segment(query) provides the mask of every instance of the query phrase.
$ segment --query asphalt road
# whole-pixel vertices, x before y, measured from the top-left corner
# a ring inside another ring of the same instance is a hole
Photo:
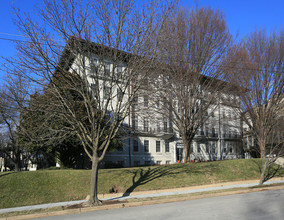
[[[47,220],[56,219],[78,219],[86,220],[93,219],[114,220],[136,219],[134,220],[143,219],[151,220],[164,219],[162,220],[171,219],[207,219],[229,220],[236,219],[255,219],[284,220],[284,189],[279,190],[275,190],[233,195],[209,198],[186,201],[137,207],[116,209],[91,212],[69,215],[40,218],[40,220],[49,219]]]

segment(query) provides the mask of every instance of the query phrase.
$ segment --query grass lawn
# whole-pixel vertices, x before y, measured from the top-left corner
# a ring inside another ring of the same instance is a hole
[[[114,186],[121,192],[128,192],[171,188],[191,186],[206,184],[241,180],[258,179],[260,174],[259,168],[260,164],[260,160],[256,159],[229,160],[223,161],[170,165],[116,169],[103,169],[99,170],[99,185],[98,187],[99,193],[109,193],[110,189]],[[41,170],[33,172],[12,172],[0,174],[0,208],[5,208],[38,204],[85,199],[89,193],[91,170]],[[282,167],[276,176],[284,176],[284,170]]]

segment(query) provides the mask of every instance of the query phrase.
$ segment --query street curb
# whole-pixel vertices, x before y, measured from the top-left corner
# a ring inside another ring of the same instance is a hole
[[[260,180],[256,179],[254,180],[241,180],[237,181],[223,182],[211,184],[202,185],[183,187],[178,188],[162,189],[154,190],[142,191],[132,192],[130,195],[132,196],[148,194],[154,194],[167,192],[171,191],[172,192],[176,192],[189,190],[200,189],[216,187],[222,187],[226,186],[244,184],[255,183],[259,181]],[[115,197],[123,197],[123,194],[125,193],[109,193],[105,194],[98,194],[98,198],[103,200]],[[266,182],[268,183],[271,181],[283,181],[284,179],[284,177],[276,177]]]
[[[13,216],[4,218],[0,218],[0,220],[9,220],[13,219],[18,220],[32,219],[36,218],[56,216],[72,214],[83,213],[87,212],[105,210],[123,208],[137,207],[140,206],[160,204],[164,203],[179,202],[188,200],[192,200],[222,196],[249,193],[264,191],[282,189],[284,188],[284,186],[274,186],[266,187],[268,186],[263,186],[263,187],[248,189],[240,189],[235,191],[221,192],[217,192],[213,194],[195,195],[189,195],[181,197],[168,198],[162,199],[144,201],[130,202],[115,204],[101,206],[81,208],[64,210],[43,213],[23,215],[19,216]]]

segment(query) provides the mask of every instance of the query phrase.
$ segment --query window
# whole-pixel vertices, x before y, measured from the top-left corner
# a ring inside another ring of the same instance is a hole
[[[165,152],[170,152],[169,143],[169,141],[165,141]]]
[[[200,128],[200,135],[204,135],[204,132],[203,127],[204,127],[202,123],[201,125]]]
[[[206,149],[206,153],[209,153],[210,144],[208,143],[205,144]]]
[[[213,142],[211,146],[212,148],[212,153],[215,154],[216,152],[216,144],[214,143]]]
[[[201,151],[200,144],[198,142],[197,147],[197,152],[200,153]]]
[[[91,95],[94,97],[96,97],[97,91],[97,87],[95,83],[91,83],[90,85],[91,91]]]
[[[164,121],[164,132],[167,132],[167,121]]]
[[[169,159],[168,161],[167,159],[166,164],[169,165],[171,161]]]
[[[136,167],[140,165],[140,161],[134,161],[134,166],[136,166]]]
[[[117,65],[116,69],[117,75],[118,80],[120,77],[121,79],[122,74],[122,70],[123,66],[121,65]]]
[[[169,132],[172,133],[173,133],[173,123],[170,119],[169,124]]]
[[[160,152],[161,150],[160,145],[160,141],[156,141],[156,152]]]
[[[147,166],[151,165],[150,164],[150,161],[146,161],[143,163]]]
[[[138,152],[138,141],[134,139],[133,142],[133,150],[134,152]]]
[[[236,130],[234,133],[235,138],[239,137],[238,136],[238,132]]]
[[[233,151],[232,147],[231,146],[229,150],[231,154]]]
[[[157,132],[160,132],[161,131],[160,127],[160,123],[161,122],[157,121]]]
[[[108,99],[110,95],[110,87],[106,86],[104,88],[104,99]]]
[[[117,97],[118,101],[122,100],[123,94],[120,88],[118,88],[117,91]]]
[[[149,82],[147,78],[144,78],[142,84],[145,88],[147,88],[149,84]]]
[[[148,132],[149,128],[149,120],[146,118],[144,118],[144,132]]]
[[[135,95],[133,98],[132,103],[133,101],[133,106],[136,106],[138,103],[138,95]]]
[[[149,140],[144,140],[144,152],[149,152]]]
[[[94,60],[91,61],[91,72],[92,72],[96,73],[98,69],[99,63],[98,57],[97,59],[96,57],[92,59]]]
[[[93,62],[96,66],[99,62],[98,58],[94,57],[93,60]]]
[[[161,161],[156,161],[157,166],[158,165],[161,165]]]
[[[137,116],[133,114],[132,117],[132,129],[133,129],[137,130],[138,128],[138,117]]]
[[[205,127],[205,131],[207,138],[209,135],[209,128],[207,127]]]
[[[215,137],[218,137],[219,136],[218,129],[215,134]]]
[[[112,63],[108,62],[105,62],[105,70],[104,68],[105,72],[105,75],[110,75],[110,64]]]
[[[148,107],[148,95],[144,95],[144,107]]]
[[[223,127],[223,136],[226,137],[227,135],[227,129],[225,125]]]
[[[117,163],[119,167],[124,167],[124,161],[118,161]]]
[[[214,117],[215,117],[215,115],[213,111],[212,110],[211,116]]]
[[[253,146],[253,140],[252,136],[249,136],[249,145],[252,146]]]
[[[228,119],[231,119],[231,111],[228,111]]]
[[[216,128],[212,127],[212,136],[215,137],[216,137],[215,133],[215,129]]]

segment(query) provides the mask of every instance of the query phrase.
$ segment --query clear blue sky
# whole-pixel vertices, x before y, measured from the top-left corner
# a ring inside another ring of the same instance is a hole
[[[238,39],[242,38],[252,31],[256,28],[265,28],[269,32],[273,31],[274,29],[279,30],[284,27],[284,0],[199,0],[198,3],[199,7],[204,6],[209,6],[215,9],[220,9],[224,14],[226,18],[227,23],[233,35],[239,34]],[[181,4],[187,7],[191,7],[195,4],[193,0],[181,0]]]
[[[279,30],[284,27],[284,0],[199,0],[198,3],[199,7],[206,6],[210,6],[215,9],[219,8],[224,14],[231,32],[234,36],[238,35],[239,40],[256,28],[264,28],[269,32],[273,31],[274,29]],[[11,6],[13,4],[23,12],[34,13],[34,5],[38,5],[42,4],[42,0],[0,0],[0,57],[4,56],[13,56],[16,52],[13,43],[2,38],[17,39],[22,39],[21,37],[13,36],[19,34],[12,21],[13,15]],[[188,8],[195,7],[195,0],[181,0],[181,5]],[[0,58],[0,65],[3,65],[4,61]],[[0,81],[4,73],[0,71]]]

